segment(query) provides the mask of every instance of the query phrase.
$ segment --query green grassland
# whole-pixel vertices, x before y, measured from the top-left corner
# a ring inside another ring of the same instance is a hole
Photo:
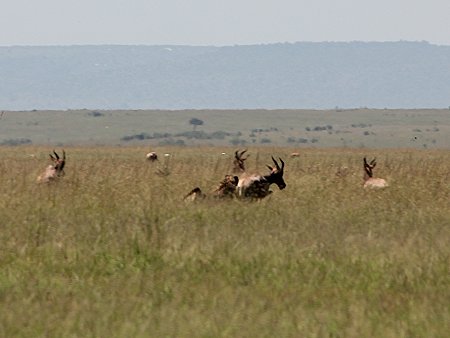
[[[396,337],[447,337],[450,330],[450,172],[450,154],[449,150],[379,149],[302,149],[300,158],[290,158],[291,147],[249,147],[248,171],[266,172],[271,156],[284,158],[287,188],[281,191],[275,187],[271,196],[259,202],[205,200],[198,203],[184,203],[181,197],[196,185],[209,192],[231,169],[233,147],[154,147],[159,154],[171,153],[154,164],[144,161],[148,146],[118,147],[66,147],[67,157],[66,174],[58,183],[38,185],[34,180],[48,163],[48,146],[0,147],[0,337]],[[383,190],[363,190],[362,185],[362,160],[364,156],[378,158],[375,176],[385,178],[391,186]],[[156,175],[160,168],[170,175]]]
[[[287,146],[301,148],[322,148],[326,147],[349,148],[402,148],[425,149],[450,149],[450,109],[440,109],[391,110],[359,109],[345,110],[336,108],[335,110],[193,110],[171,111],[142,110],[128,111],[101,111],[97,110],[5,112],[0,120],[0,145],[10,145],[19,144],[75,146],[88,145],[131,145],[136,146],[143,145],[262,146]],[[189,123],[194,118],[202,120],[204,125],[194,126]]]

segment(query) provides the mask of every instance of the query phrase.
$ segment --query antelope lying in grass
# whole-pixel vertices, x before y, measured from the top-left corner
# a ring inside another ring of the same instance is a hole
[[[363,187],[366,188],[383,188],[388,186],[387,181],[381,178],[373,178],[373,169],[375,168],[376,164],[376,159],[373,159],[369,164],[366,159],[365,157],[364,160],[364,183]]]
[[[283,178],[284,170],[284,162],[280,157],[279,159],[281,163],[281,168],[276,160],[272,157],[273,162],[275,165],[275,167],[267,166],[270,170],[270,174],[264,175],[252,174],[254,175],[243,174],[239,179],[237,187],[237,193],[238,197],[243,198],[247,198],[260,199],[265,197],[272,193],[269,189],[271,184],[276,184],[280,190],[284,189],[286,185]]]
[[[155,153],[157,152],[148,152],[150,153],[146,154],[147,161],[148,160],[151,162],[153,162],[157,160],[158,158],[157,154]]]
[[[54,151],[53,152],[54,156],[51,154],[49,155],[51,160],[54,164],[49,165],[42,174],[38,176],[37,181],[39,183],[47,183],[55,180],[59,177],[65,175],[64,169],[66,157],[65,151],[63,149],[63,155],[61,159],[58,154]]]

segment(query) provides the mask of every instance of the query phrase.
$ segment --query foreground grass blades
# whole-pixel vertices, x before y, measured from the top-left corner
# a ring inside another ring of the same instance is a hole
[[[246,163],[248,170],[264,173],[271,156],[286,158],[285,177],[287,187],[258,202],[204,200],[199,203],[183,203],[182,198],[193,185],[214,189],[220,179],[232,170],[233,148],[160,148],[157,153],[171,153],[170,160],[145,161],[146,148],[67,148],[66,174],[60,181],[45,185],[35,184],[36,177],[47,164],[48,148],[0,148],[0,327],[0,336],[7,337],[410,337],[444,337],[449,333],[450,273],[449,269],[450,243],[449,173],[450,155],[449,151],[369,150],[304,150],[299,157],[289,158],[292,148],[249,149],[252,155]],[[377,173],[388,181],[391,186],[381,191],[362,189],[363,156],[377,157]],[[168,168],[169,176],[155,175],[162,168]]]

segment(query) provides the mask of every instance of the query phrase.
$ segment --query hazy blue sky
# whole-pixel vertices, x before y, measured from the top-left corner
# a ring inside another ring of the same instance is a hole
[[[156,44],[223,45],[305,41],[393,41],[404,40],[415,41],[424,40],[437,44],[450,45],[450,0],[242,0],[0,0],[0,45],[57,45],[80,44]]]

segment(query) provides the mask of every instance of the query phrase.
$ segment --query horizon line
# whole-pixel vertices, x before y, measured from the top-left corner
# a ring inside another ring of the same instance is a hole
[[[90,43],[82,44],[84,43],[64,44],[16,44],[4,45],[0,44],[0,48],[29,47],[92,47],[96,46],[115,47],[211,47],[215,48],[230,47],[266,46],[275,45],[315,44],[353,44],[351,43],[359,44],[393,44],[400,43],[423,44],[434,46],[439,46],[450,47],[450,44],[445,44],[433,43],[426,40],[405,40],[402,39],[398,40],[338,40],[308,41],[307,40],[301,41],[270,42],[264,43],[236,44],[225,44],[221,45],[209,44],[169,44],[171,43],[163,44],[146,44],[142,43],[136,44],[131,43],[127,44],[113,43]]]

